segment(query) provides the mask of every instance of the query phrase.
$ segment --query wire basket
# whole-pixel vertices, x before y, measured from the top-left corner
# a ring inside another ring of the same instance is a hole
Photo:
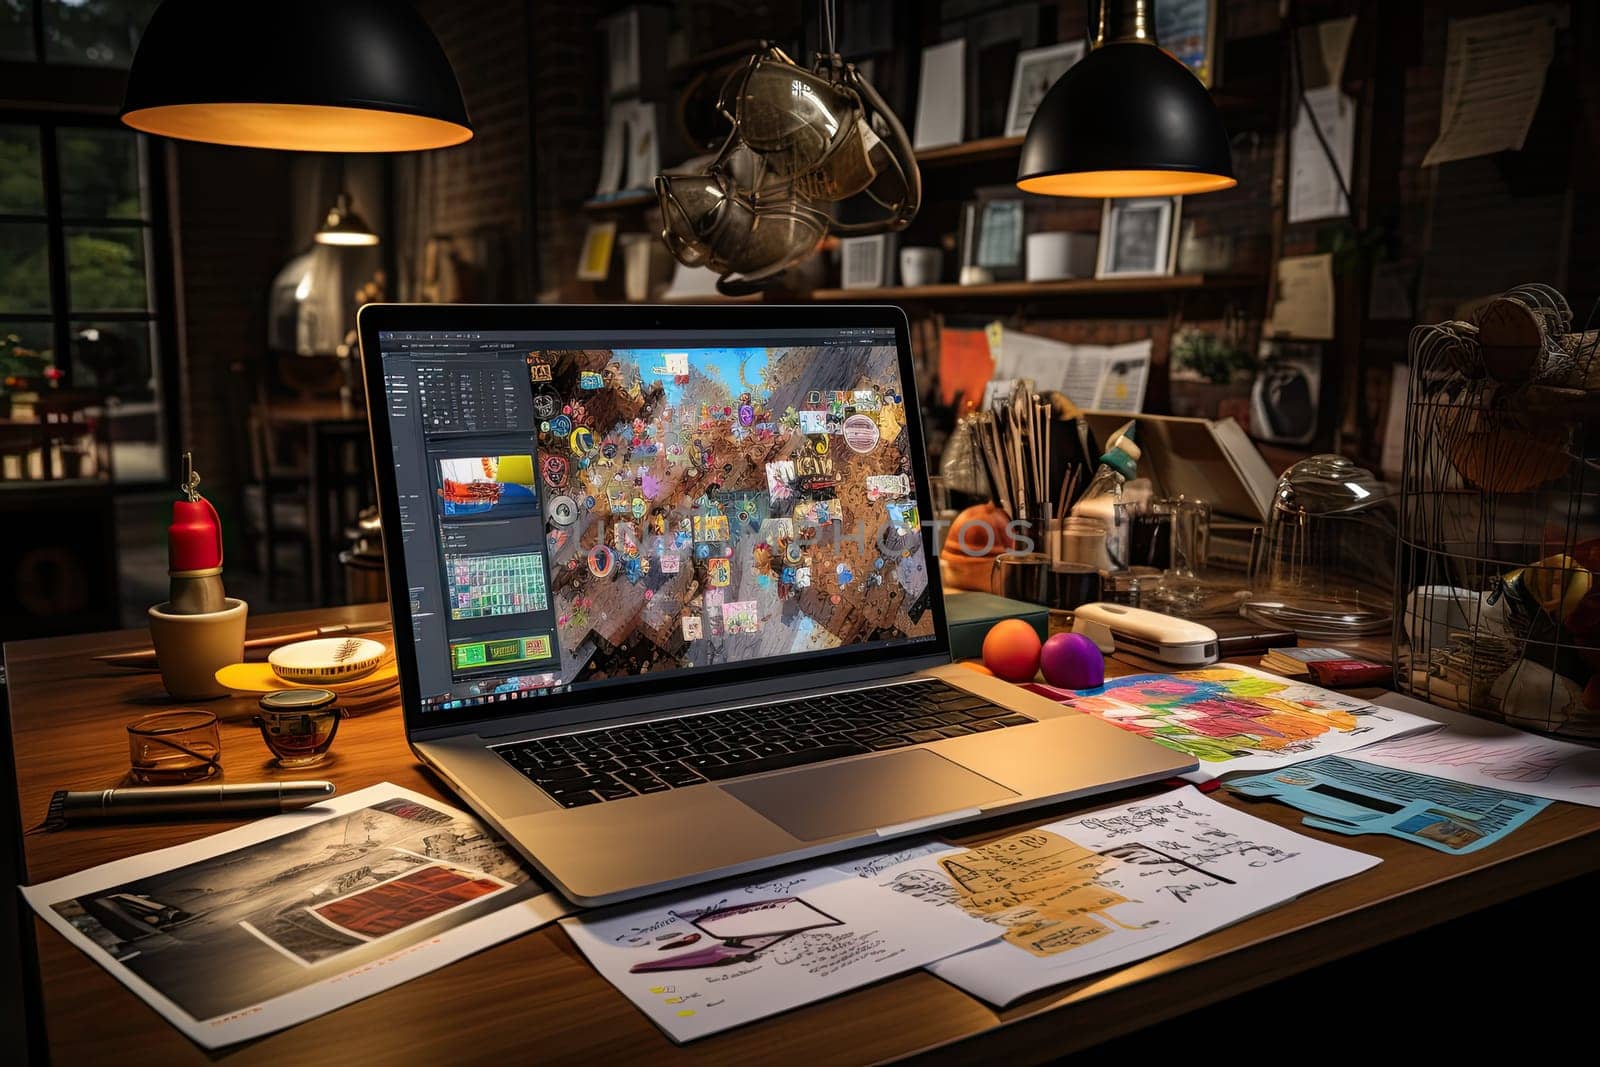
[[[1410,338],[1410,374],[1399,525],[1394,641],[1398,688],[1421,698],[1534,730],[1580,739],[1600,739],[1600,357],[1600,333],[1574,330],[1565,299],[1549,287],[1530,285],[1516,288],[1484,306],[1475,320],[1415,327]]]

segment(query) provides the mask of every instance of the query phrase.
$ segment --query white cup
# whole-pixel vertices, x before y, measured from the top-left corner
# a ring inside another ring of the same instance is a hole
[[[1027,281],[1038,282],[1093,276],[1098,242],[1097,236],[1093,234],[1051,231],[1031,234],[1026,237],[1026,263],[1025,276]]]
[[[164,603],[148,609],[150,631],[164,685],[171,696],[180,700],[195,700],[227,695],[228,690],[216,680],[215,673],[222,668],[243,661],[248,604],[236,598],[225,598],[226,608],[220,611],[194,615],[172,614],[165,610],[169,605]]]
[[[937,284],[940,278],[942,263],[942,251],[935,247],[905,247],[900,252],[900,264],[901,284],[906,287],[916,287]]]

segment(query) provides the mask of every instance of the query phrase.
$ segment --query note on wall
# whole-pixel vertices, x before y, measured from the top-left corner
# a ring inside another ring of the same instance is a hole
[[[1276,300],[1266,333],[1270,336],[1330,341],[1334,336],[1335,321],[1334,302],[1334,284],[1331,253],[1306,256],[1285,257],[1279,261],[1278,267]]]
[[[1539,103],[1547,71],[1553,55],[1557,12],[1556,5],[1542,4],[1474,18],[1449,20],[1439,135],[1422,162],[1425,167],[1522,147]]]
[[[1350,209],[1345,193],[1352,179],[1357,102],[1332,85],[1307,91],[1296,113],[1291,140],[1291,181],[1289,193],[1288,221],[1294,223],[1349,215]]]

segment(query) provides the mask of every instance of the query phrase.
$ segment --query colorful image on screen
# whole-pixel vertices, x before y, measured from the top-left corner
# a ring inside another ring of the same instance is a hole
[[[497,456],[476,456],[438,459],[440,512],[443,517],[455,518],[483,515],[506,517],[535,512],[538,504],[535,488],[533,458],[529,453]]]
[[[897,352],[893,345],[815,347],[547,350],[535,354],[551,376],[534,384],[536,412],[540,412],[537,460],[563,684],[752,661],[930,636],[934,630]]]
[[[457,556],[446,559],[447,597],[451,619],[457,621],[542,611],[549,607],[547,583],[543,557],[536,553],[513,553],[500,555]]]

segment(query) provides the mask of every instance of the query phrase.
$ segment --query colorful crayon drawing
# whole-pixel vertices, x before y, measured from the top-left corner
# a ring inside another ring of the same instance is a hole
[[[1207,769],[1206,776],[1251,767],[1279,765],[1334,751],[1345,750],[1430,724],[1414,717],[1320,689],[1241,668],[1221,667],[1169,675],[1142,675],[1110,680],[1105,686],[1062,698],[1067,705],[1194,757],[1203,764],[1231,764]]]

